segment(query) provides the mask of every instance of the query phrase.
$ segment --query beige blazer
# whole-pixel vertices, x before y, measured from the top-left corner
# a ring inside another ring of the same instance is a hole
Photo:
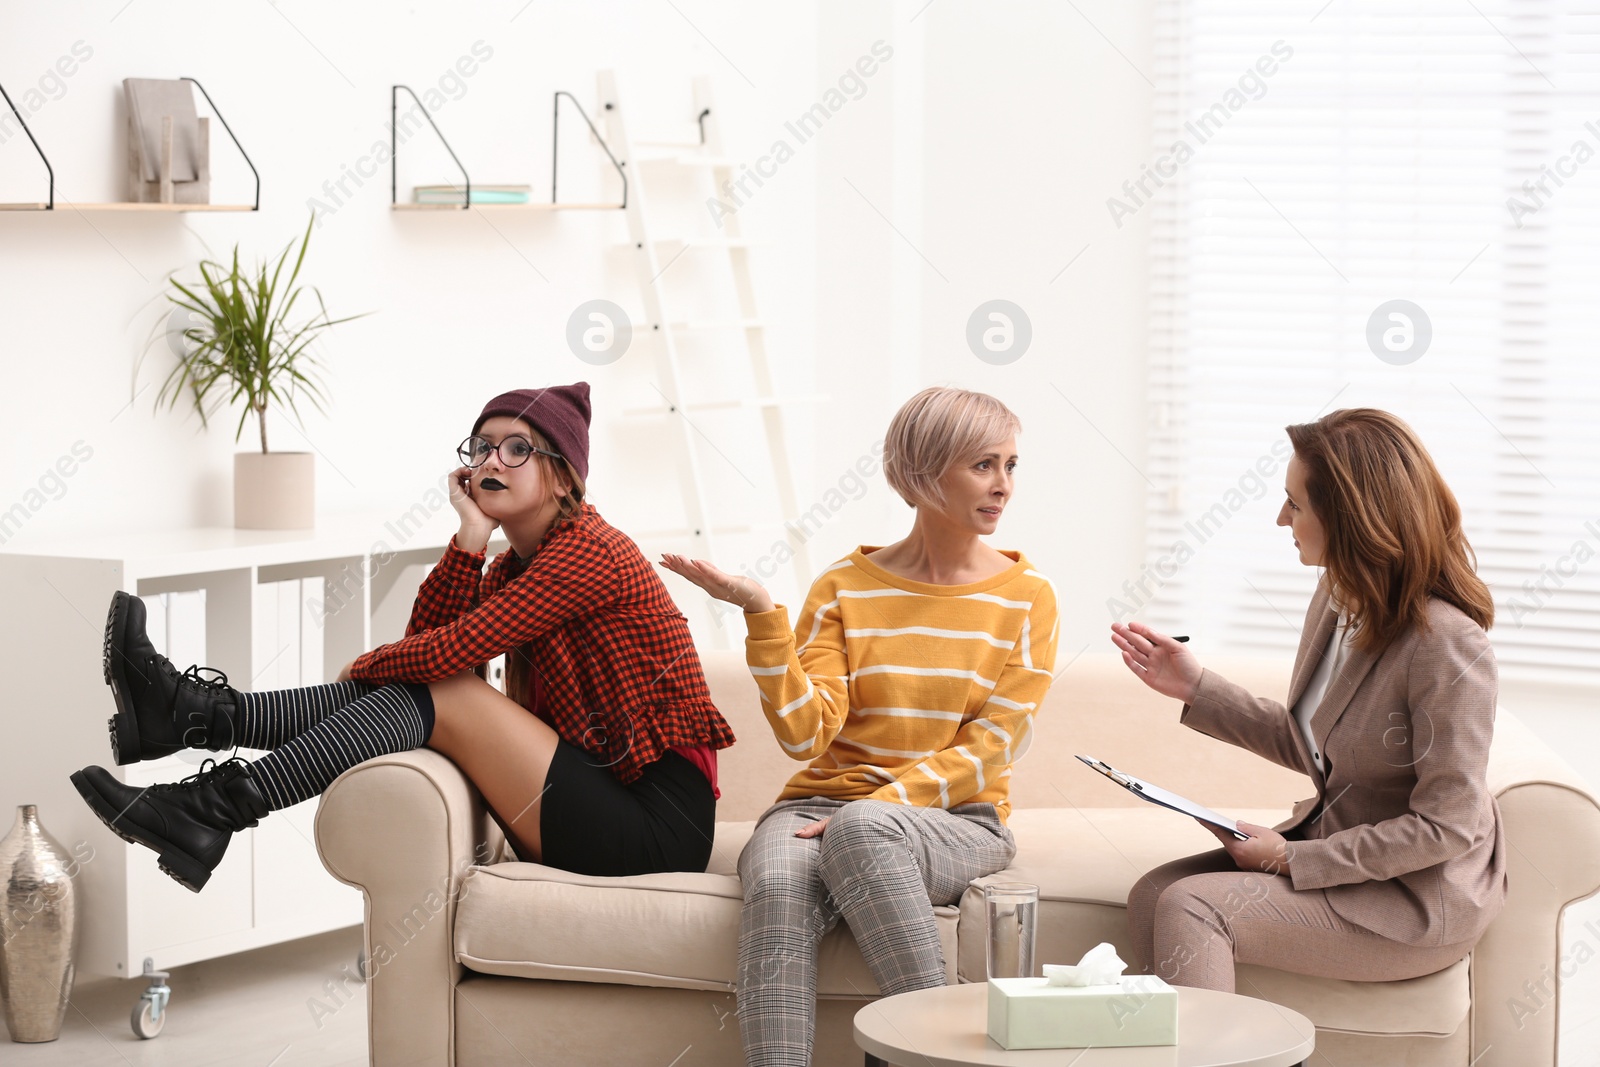
[[[1503,906],[1507,888],[1505,847],[1499,810],[1485,779],[1497,699],[1497,667],[1486,633],[1461,611],[1436,597],[1429,604],[1430,633],[1406,631],[1376,656],[1352,647],[1310,722],[1327,774],[1318,771],[1290,709],[1304,692],[1333,633],[1337,617],[1324,582],[1310,603],[1292,676],[1288,706],[1254,696],[1212,672],[1204,671],[1181,720],[1185,725],[1310,776],[1318,794],[1295,805],[1291,817],[1275,828],[1289,839],[1290,878],[1296,890],[1324,889],[1330,907],[1344,919],[1383,936],[1412,945],[1437,946],[1476,940]]]

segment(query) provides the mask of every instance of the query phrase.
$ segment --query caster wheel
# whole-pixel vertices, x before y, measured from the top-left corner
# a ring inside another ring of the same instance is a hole
[[[164,1012],[158,1016],[154,1014],[155,1005],[152,998],[142,997],[133,1005],[130,1021],[132,1030],[139,1038],[148,1040],[157,1037],[162,1031],[166,1017]]]
[[[168,972],[154,970],[152,958],[145,958],[141,976],[149,980],[149,985],[132,1007],[130,1022],[133,1032],[141,1039],[153,1039],[161,1033],[167,1016],[171,990],[165,981],[169,976]]]

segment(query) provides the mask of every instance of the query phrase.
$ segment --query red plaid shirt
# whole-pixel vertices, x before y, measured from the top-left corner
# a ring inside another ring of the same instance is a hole
[[[711,700],[686,621],[653,568],[630,538],[604,521],[592,505],[583,504],[579,514],[552,529],[523,570],[510,550],[500,554],[483,574],[484,553],[467,553],[451,540],[440,561],[420,587],[405,638],[364,653],[350,666],[350,678],[371,682],[431,682],[486,663],[491,659],[531,641],[532,669],[540,674],[544,708],[561,738],[603,759],[621,782],[630,783],[674,746],[727,748],[735,736]]]

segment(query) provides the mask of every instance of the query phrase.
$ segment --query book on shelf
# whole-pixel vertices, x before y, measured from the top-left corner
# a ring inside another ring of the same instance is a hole
[[[526,185],[473,185],[471,189],[471,200],[473,204],[525,204],[530,202],[531,187]],[[467,192],[463,187],[451,185],[423,185],[414,187],[413,202],[420,204],[439,204],[462,205]]]

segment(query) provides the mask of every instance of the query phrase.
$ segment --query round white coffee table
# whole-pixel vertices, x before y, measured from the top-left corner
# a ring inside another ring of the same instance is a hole
[[[866,1053],[867,1067],[892,1064],[916,1067],[1060,1067],[1069,1062],[1075,1067],[1289,1067],[1309,1058],[1314,1048],[1315,1027],[1303,1014],[1266,1001],[1209,990],[1179,986],[1179,1045],[1068,1050],[1056,1049],[1007,1051],[987,1036],[987,984],[971,983],[915,991],[884,998],[861,1008],[854,1018],[855,1041]]]

